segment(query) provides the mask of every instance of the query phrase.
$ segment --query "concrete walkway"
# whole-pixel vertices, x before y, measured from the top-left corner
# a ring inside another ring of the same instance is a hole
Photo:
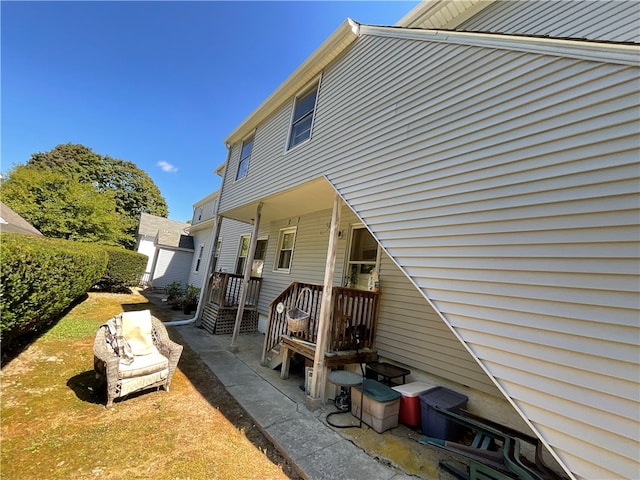
[[[356,419],[352,417],[356,426],[342,430],[333,428],[325,423],[326,414],[336,409],[330,404],[315,412],[308,410],[304,404],[305,392],[299,387],[304,383],[302,374],[292,372],[288,380],[281,380],[279,371],[263,367],[260,363],[261,348],[264,335],[257,333],[239,335],[237,352],[233,353],[229,350],[231,335],[213,335],[192,325],[173,327],[190,347],[197,353],[278,449],[296,466],[303,477],[310,480],[391,480],[424,478],[434,479],[449,478],[437,470],[437,458],[427,458],[434,453],[412,439],[410,448],[418,448],[418,455],[426,454],[424,474],[410,475],[388,458],[382,458],[359,446],[353,433],[347,434],[342,432],[355,432],[356,437],[362,434],[376,435],[378,443],[386,438],[365,426],[358,428]],[[404,455],[407,449],[402,447]]]

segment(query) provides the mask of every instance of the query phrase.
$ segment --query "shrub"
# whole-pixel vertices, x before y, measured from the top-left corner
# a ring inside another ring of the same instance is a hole
[[[0,272],[0,342],[4,350],[19,336],[36,331],[53,322],[76,300],[86,293],[103,275],[107,264],[107,256],[104,250],[94,245],[58,239],[11,233],[1,233],[0,238],[0,255],[2,259],[2,268]]]
[[[184,289],[180,281],[173,281],[165,286],[164,290],[167,295],[167,301],[170,306],[175,310],[179,309],[182,303],[182,299],[184,294]]]
[[[130,287],[139,285],[146,268],[148,258],[146,255],[119,247],[105,246],[100,246],[108,254],[108,263],[104,274],[98,283],[101,290],[116,291],[121,291],[126,290]]]
[[[183,299],[183,305],[184,313],[187,314],[191,313],[197,306],[199,297],[200,288],[190,284],[186,286]]]

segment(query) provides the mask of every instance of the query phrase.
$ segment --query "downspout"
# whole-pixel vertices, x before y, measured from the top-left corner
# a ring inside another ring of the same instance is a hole
[[[220,205],[227,168],[231,154],[231,146],[226,144],[225,145],[228,151],[225,163],[225,173],[222,180],[217,200],[215,212],[216,224],[212,232],[211,249],[205,271],[207,274],[204,284],[201,289],[195,315],[193,318],[189,319],[175,321],[163,322],[167,326],[181,326],[194,324],[200,316],[204,304],[203,300],[211,279],[216,266],[215,261],[215,252],[216,252],[222,219],[219,214]]]

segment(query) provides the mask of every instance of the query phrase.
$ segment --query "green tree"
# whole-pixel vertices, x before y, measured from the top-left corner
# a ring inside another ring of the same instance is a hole
[[[96,192],[112,197],[115,202],[115,210],[120,216],[120,221],[126,235],[119,243],[126,248],[134,248],[137,226],[141,212],[164,217],[168,214],[167,205],[158,188],[148,174],[137,167],[134,163],[95,153],[89,148],[82,145],[68,143],[59,145],[49,152],[33,154],[26,164],[28,168],[61,173],[85,185],[89,185]],[[5,202],[12,208],[22,215],[8,197]],[[5,183],[11,182],[11,174],[9,174]],[[27,220],[31,221],[31,217],[23,215]]]
[[[76,174],[66,174],[56,171],[39,169],[19,164],[11,171],[1,187],[2,200],[42,232],[45,236],[83,242],[94,242],[113,245],[120,245],[127,240],[127,234],[123,228],[122,215],[116,211],[116,203],[112,192],[97,192],[90,184],[81,182]]]

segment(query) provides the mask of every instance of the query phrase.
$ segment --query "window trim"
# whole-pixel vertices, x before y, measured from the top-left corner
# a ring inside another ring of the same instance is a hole
[[[244,273],[244,265],[246,265],[246,260],[250,248],[251,238],[250,233],[245,235],[241,235],[239,239],[238,249],[235,262],[234,273],[241,275]],[[243,247],[245,238],[247,242],[247,250],[246,255],[242,256]],[[239,269],[239,263],[241,259],[244,259],[243,264],[243,268]],[[241,270],[240,273],[238,270]]]
[[[278,236],[278,241],[276,247],[274,262],[273,267],[273,272],[286,273],[290,273],[293,261],[297,236],[297,226],[288,226],[290,227],[280,228]],[[279,268],[278,265],[280,258],[281,252],[283,251],[282,246],[284,240],[284,236],[289,233],[293,233],[293,243],[291,249],[291,253],[289,259],[289,263],[287,268]]]
[[[316,118],[316,114],[321,85],[322,73],[317,78],[310,82],[294,96],[293,106],[292,106],[289,123],[288,133],[285,145],[285,153],[291,151],[308,142],[313,138],[313,131]],[[311,113],[311,124],[309,128],[309,136],[294,145],[291,145],[293,129],[294,129],[294,117],[297,104],[299,99],[311,93],[315,88],[316,95],[313,109]]]
[[[247,177],[248,175],[249,168],[255,142],[255,132],[249,136],[244,139],[241,143],[240,152],[236,174],[235,180],[237,181]],[[243,157],[243,151],[245,147],[249,143],[251,143],[251,147],[249,153]],[[244,170],[244,174],[240,177],[241,169],[244,164],[246,164],[246,168]]]
[[[197,255],[194,271],[194,273],[198,273],[199,271],[204,252],[204,244],[200,243],[202,244],[199,244],[198,257]]]

